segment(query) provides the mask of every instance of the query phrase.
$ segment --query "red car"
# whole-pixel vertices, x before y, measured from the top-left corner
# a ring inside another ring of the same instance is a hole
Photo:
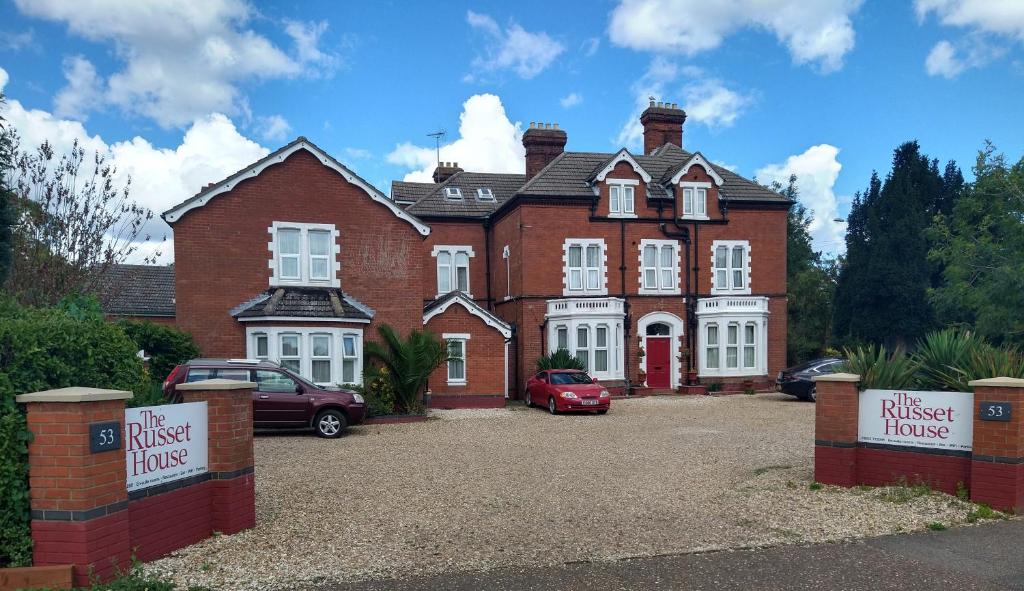
[[[526,382],[526,402],[528,406],[545,406],[551,414],[567,411],[595,411],[599,414],[605,414],[609,410],[611,401],[610,393],[593,378],[583,371],[559,369],[541,371]]]
[[[325,389],[302,378],[273,362],[243,359],[195,359],[174,368],[163,384],[165,398],[178,403],[182,399],[176,389],[177,384],[218,378],[255,382],[258,386],[252,391],[254,427],[259,428],[313,428],[317,435],[328,438],[340,437],[348,425],[356,425],[363,421],[366,411],[365,401],[360,394],[345,389]]]

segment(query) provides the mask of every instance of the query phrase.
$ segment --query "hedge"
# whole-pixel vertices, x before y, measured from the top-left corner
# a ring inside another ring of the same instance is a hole
[[[0,567],[30,564],[31,548],[28,484],[27,447],[29,439],[23,411],[14,401],[17,394],[71,386],[95,387],[148,392],[150,385],[135,343],[116,325],[105,322],[95,302],[87,298],[74,298],[54,309],[35,310],[18,308],[9,298],[0,297]]]
[[[117,323],[131,339],[135,342],[138,348],[144,350],[149,359],[149,372],[153,381],[162,382],[170,373],[176,365],[183,363],[198,356],[200,351],[189,334],[168,326],[162,325],[147,321],[132,321],[122,320]]]

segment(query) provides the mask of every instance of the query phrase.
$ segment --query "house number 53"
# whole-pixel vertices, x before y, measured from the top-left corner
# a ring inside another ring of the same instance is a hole
[[[90,425],[90,453],[96,453],[120,449],[121,447],[121,427],[119,422],[106,422],[104,423],[95,423]]]
[[[980,419],[984,421],[1009,421],[1012,408],[1011,403],[1007,402],[981,402],[980,407]]]

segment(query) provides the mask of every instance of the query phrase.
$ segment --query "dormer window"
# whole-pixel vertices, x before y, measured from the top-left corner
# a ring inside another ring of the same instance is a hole
[[[680,190],[682,194],[680,211],[683,218],[698,219],[708,219],[707,208],[707,200],[708,190],[711,186],[711,183],[690,183],[684,182],[680,184]]]
[[[639,182],[626,180],[617,179],[615,180],[609,180],[609,215],[612,217],[635,217],[635,186]]]
[[[456,187],[445,187],[445,199],[450,200],[462,200],[463,196],[460,188]]]
[[[477,199],[480,201],[495,202],[495,197],[492,190],[489,188],[477,188]]]

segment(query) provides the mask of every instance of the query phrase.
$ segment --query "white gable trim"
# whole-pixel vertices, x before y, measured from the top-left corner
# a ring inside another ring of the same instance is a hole
[[[683,176],[685,176],[693,165],[701,165],[707,173],[714,181],[717,186],[722,186],[724,180],[698,151],[692,155],[689,159],[670,181],[671,186],[679,183]]]
[[[387,207],[395,216],[408,222],[423,236],[429,235],[431,228],[400,208],[397,204],[371,185],[362,180],[350,170],[336,161],[312,143],[303,140],[297,142],[261,163],[253,166],[228,178],[227,182],[198,194],[196,199],[185,202],[165,212],[162,217],[168,222],[176,222],[187,212],[204,206],[214,197],[230,191],[241,181],[256,177],[269,167],[283,162],[298,150],[305,150],[321,161],[323,165],[339,173],[351,184],[358,186],[373,200]]]
[[[444,303],[432,309],[423,315],[423,324],[424,326],[433,318],[443,313],[454,304],[458,303],[464,307],[469,313],[481,319],[485,324],[494,328],[507,339],[512,337],[512,333],[511,326],[494,317],[466,298],[463,294],[459,293],[451,299]]]
[[[600,182],[604,181],[608,174],[612,172],[617,164],[624,161],[631,165],[635,172],[639,174],[645,183],[651,183],[651,177],[633,158],[626,149],[621,149],[611,161],[608,165],[603,168],[599,174],[595,177],[595,181]]]

